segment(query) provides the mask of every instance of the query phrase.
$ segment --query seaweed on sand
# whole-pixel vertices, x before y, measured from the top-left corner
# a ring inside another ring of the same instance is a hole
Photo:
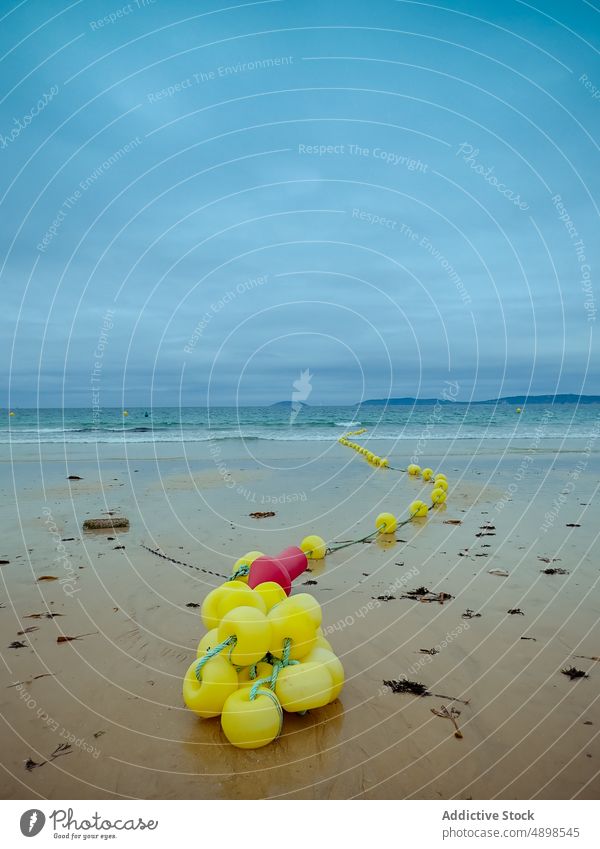
[[[383,684],[395,694],[403,694],[407,693],[423,697],[428,696],[433,696],[451,701],[456,701],[468,705],[470,700],[464,700],[457,697],[452,697],[445,695],[430,692],[426,686],[420,682],[412,681],[406,678],[399,680],[384,680]]]
[[[569,668],[565,668],[561,669],[561,673],[567,676],[572,680],[575,680],[581,678],[589,678],[588,674],[583,671],[572,666]]]
[[[408,693],[420,696],[428,696],[430,694],[426,686],[422,683],[408,680],[384,680],[383,682],[384,686],[388,687],[394,694],[401,693]]]
[[[421,602],[436,602],[443,604],[444,602],[453,598],[451,594],[443,591],[437,592],[430,590],[424,586],[422,586],[407,592],[400,596],[401,599],[417,600]]]

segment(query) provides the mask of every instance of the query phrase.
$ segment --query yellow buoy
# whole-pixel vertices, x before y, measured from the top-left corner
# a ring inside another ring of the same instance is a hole
[[[412,518],[421,518],[427,516],[428,511],[428,507],[426,503],[420,500],[414,500],[409,506],[409,513]]]
[[[9,416],[15,416],[15,412],[14,411],[10,411],[9,414]]]
[[[516,413],[521,413],[522,411],[521,407],[517,407],[516,409]]]
[[[201,639],[197,648],[197,656],[198,658],[205,654],[209,650],[219,643],[218,634],[218,629],[215,627],[207,632]]]
[[[309,560],[320,560],[324,558],[326,554],[327,546],[324,539],[317,535],[313,534],[304,538],[300,544],[301,549]]]
[[[250,699],[251,687],[240,689],[229,697],[224,705],[221,720],[222,729],[228,741],[233,745],[242,749],[256,749],[268,744],[277,738],[281,731],[283,720],[282,708],[276,696],[272,691],[265,688],[259,688],[254,699]]]
[[[267,612],[274,606],[287,598],[287,596],[281,585],[273,581],[268,581],[257,585],[254,589],[254,592],[257,593],[262,597],[266,607]]]
[[[384,468],[390,467],[389,466],[389,462],[387,458],[381,458],[380,461],[379,465]]]
[[[204,627],[208,630],[214,629],[218,626],[220,619],[217,612],[217,603],[222,593],[223,585],[210,591],[202,602],[200,613]]]
[[[223,642],[231,637],[235,636],[236,640],[231,650],[225,649],[232,664],[238,666],[245,666],[257,663],[268,653],[271,637],[271,626],[264,612],[253,607],[247,606],[238,606],[225,613],[218,627],[219,642]]]
[[[234,581],[229,581],[221,586],[219,595],[217,601],[217,615],[220,620],[230,611],[237,607],[243,606],[254,607],[264,614],[266,614],[266,606],[262,597],[244,583],[236,580]]]
[[[331,645],[328,640],[324,637],[322,633],[317,633],[315,644],[315,648],[323,648],[329,651],[333,652],[333,649]]]
[[[308,593],[299,593],[292,596],[292,601],[303,608],[309,615],[315,626],[315,630],[322,625],[322,610],[320,605],[314,597]]]
[[[233,568],[233,574],[235,574],[237,570],[244,566],[250,567],[256,558],[265,555],[261,552],[257,551],[250,551],[236,561]],[[248,579],[248,575],[238,576],[237,580],[247,583]]]
[[[322,663],[326,667],[332,678],[332,690],[329,702],[335,701],[342,689],[345,679],[345,675],[343,665],[337,656],[330,650],[320,647],[315,647],[306,657],[302,659],[301,664],[312,662]]]
[[[128,411],[126,410],[123,411],[123,416],[126,417],[129,415]]]
[[[390,534],[395,532],[397,528],[397,519],[390,513],[385,512],[378,515],[375,521],[375,528],[382,534]]]
[[[407,468],[407,470],[408,474],[412,476],[417,476],[421,473],[421,469],[419,465],[410,463]]]
[[[422,476],[423,480],[428,481],[432,478],[433,474],[434,474],[432,469],[427,467],[428,468],[423,469],[422,472]]]
[[[448,487],[448,483],[446,482],[448,481],[443,478],[441,478],[435,481],[435,487],[443,489],[445,491],[447,491]]]
[[[291,639],[290,658],[298,660],[305,655],[314,647],[316,639],[316,628],[313,617],[299,604],[295,603],[294,598],[290,597],[271,609],[267,616],[272,628],[269,650],[274,656],[279,658],[282,656],[286,639]]]
[[[183,698],[187,707],[202,718],[210,718],[220,714],[228,697],[238,689],[238,678],[235,669],[225,658],[218,655],[205,663],[201,671],[201,681],[197,679],[195,671],[198,664],[198,660],[193,661],[186,672],[183,683]]]
[[[431,494],[431,498],[434,505],[443,504],[446,500],[446,492],[441,488],[436,487]]]
[[[434,481],[438,481],[440,479],[446,480],[446,475],[442,473],[436,473],[434,477]]]
[[[291,712],[299,712],[325,706],[330,701],[333,684],[332,677],[324,663],[311,662],[288,666],[279,672],[275,688],[275,692],[284,710]]]

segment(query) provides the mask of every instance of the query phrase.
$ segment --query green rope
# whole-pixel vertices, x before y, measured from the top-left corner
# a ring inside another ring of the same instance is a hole
[[[288,666],[298,664],[299,661],[290,659],[291,646],[292,642],[291,638],[285,638],[283,644],[282,659],[274,659],[273,666],[273,671],[271,676],[257,680],[252,687],[250,693],[250,701],[256,698],[258,691],[263,685],[268,684],[271,691],[274,691],[280,670]]]
[[[348,547],[352,545],[362,543],[367,541],[376,536],[380,532],[376,529],[375,531],[358,540],[352,540],[348,542],[336,545],[330,545],[326,550],[326,554],[333,553]]]
[[[249,697],[252,701],[256,699],[258,691],[263,685],[267,684],[271,685],[272,676],[258,679],[251,688]]]
[[[195,669],[195,674],[198,682],[201,682],[201,673],[204,666],[207,662],[218,654],[229,645],[231,645],[230,655],[237,641],[237,637],[234,635],[228,638],[221,643],[210,649],[209,649],[199,661]]]
[[[239,578],[244,576],[249,575],[250,569],[249,565],[243,565],[238,568],[228,580],[229,581],[233,581]]]

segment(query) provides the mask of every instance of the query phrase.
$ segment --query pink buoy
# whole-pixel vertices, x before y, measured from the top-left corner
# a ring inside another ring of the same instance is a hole
[[[291,582],[306,570],[308,563],[307,557],[299,547],[292,546],[287,548],[275,557],[263,556],[256,558],[251,565],[248,580],[248,586],[252,589],[262,583],[270,581],[278,583],[284,590],[289,597],[291,590]]]
[[[248,579],[248,586],[253,589],[260,584],[266,582],[274,582],[280,585],[289,597],[291,590],[291,580],[289,574],[283,565],[278,559],[267,556],[262,556],[255,559],[250,567],[250,571]]]
[[[275,557],[284,566],[290,577],[291,582],[294,580],[307,569],[308,562],[306,555],[298,546],[290,546]]]

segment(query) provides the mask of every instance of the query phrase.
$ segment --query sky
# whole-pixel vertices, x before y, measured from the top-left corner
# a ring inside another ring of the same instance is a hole
[[[401,396],[442,397],[448,386],[459,401],[522,393],[600,393],[595,327],[600,296],[598,221],[599,15],[589,2],[484,2],[392,0],[265,0],[261,2],[162,0],[0,1],[0,286],[2,308],[0,407],[265,404],[292,399],[295,383],[310,371],[310,404],[351,404],[363,399]]]

